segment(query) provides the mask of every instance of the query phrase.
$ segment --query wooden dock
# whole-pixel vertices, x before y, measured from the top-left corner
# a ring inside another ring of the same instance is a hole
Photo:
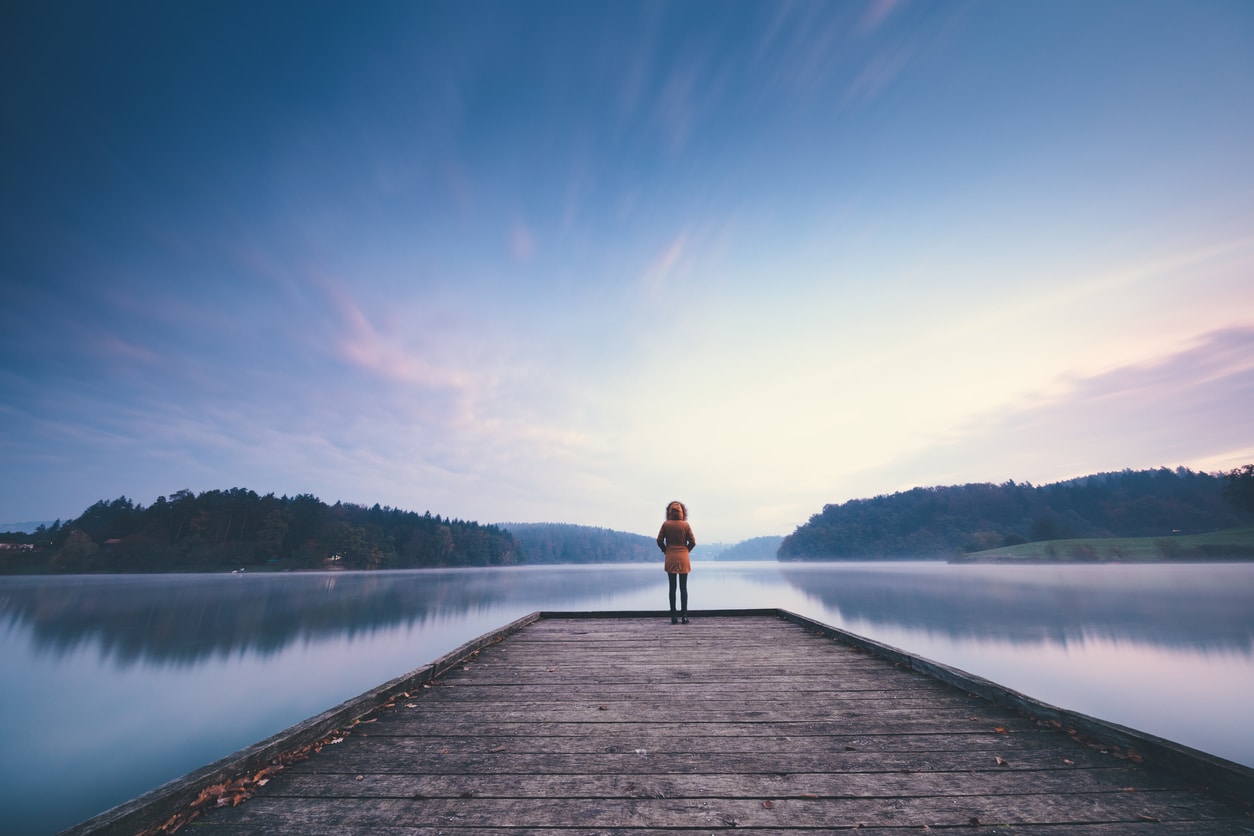
[[[656,614],[535,614],[409,675],[228,759],[76,827],[66,833],[166,832],[177,824],[194,834],[580,834],[703,833],[731,829],[750,834],[860,830],[884,836],[932,831],[1066,836],[1253,834],[1254,770],[1121,727],[1062,711],[981,679],[787,613],[773,611],[693,614],[692,624],[675,626]]]

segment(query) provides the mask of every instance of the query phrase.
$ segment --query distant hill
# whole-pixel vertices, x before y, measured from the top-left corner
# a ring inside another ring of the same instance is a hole
[[[39,527],[49,528],[54,525],[57,521],[53,520],[47,520],[43,521],[32,521],[18,522],[0,523],[0,533],[13,533],[34,534]]]
[[[516,537],[525,564],[560,564],[622,562],[643,562],[661,559],[654,537],[601,528],[560,523],[501,523],[500,527]]]
[[[716,556],[714,560],[725,561],[775,560],[778,549],[784,538],[780,536],[763,536],[750,539],[722,549]]]
[[[1224,497],[1225,479],[1220,475],[1165,469],[1103,473],[1038,487],[1014,482],[923,488],[828,506],[782,541],[778,554],[780,560],[898,558],[950,558],[967,553],[1046,540],[1113,537],[1166,537],[1215,531],[1235,527],[1250,521],[1247,513],[1240,512]]]

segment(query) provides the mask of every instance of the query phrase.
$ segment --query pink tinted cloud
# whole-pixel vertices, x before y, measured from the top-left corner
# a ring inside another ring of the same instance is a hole
[[[865,7],[857,28],[858,33],[862,35],[869,35],[878,30],[900,5],[900,0],[870,0]]]
[[[96,342],[97,357],[113,365],[158,367],[162,361],[161,355],[149,348],[111,333],[102,333]]]
[[[390,381],[432,388],[442,388],[463,391],[469,389],[472,384],[472,376],[463,369],[436,363],[411,340],[400,334],[381,330],[370,319],[346,294],[337,292],[335,302],[345,330],[337,342],[343,358],[355,366]]]
[[[676,273],[683,264],[688,244],[688,233],[682,230],[645,270],[641,278],[641,282],[650,298],[655,298],[664,292]]]

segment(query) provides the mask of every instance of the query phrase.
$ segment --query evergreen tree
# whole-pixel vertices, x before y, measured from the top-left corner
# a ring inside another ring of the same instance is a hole
[[[1234,469],[1224,474],[1225,481],[1224,494],[1230,503],[1240,511],[1247,513],[1254,513],[1254,464],[1247,464],[1242,467]]]

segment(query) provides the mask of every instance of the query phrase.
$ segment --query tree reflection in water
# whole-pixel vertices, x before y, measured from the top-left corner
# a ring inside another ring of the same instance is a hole
[[[1249,654],[1254,646],[1254,564],[1162,565],[953,565],[942,563],[780,564],[780,572],[796,588],[805,590],[846,623],[877,624],[944,634],[954,641],[991,638],[1016,644],[1063,643],[1098,637],[1204,651],[1235,651]]]
[[[493,608],[507,603],[539,609],[560,609],[583,602],[603,590],[605,574],[580,569],[493,569],[216,575],[90,576],[8,579],[0,589],[0,613],[14,625],[29,626],[34,645],[40,654],[62,655],[95,641],[102,656],[121,664],[192,665],[211,657],[246,653],[277,654],[294,642],[361,634],[402,626],[419,626],[432,618]],[[657,585],[657,578],[637,571],[610,571],[617,592],[640,590]]]

